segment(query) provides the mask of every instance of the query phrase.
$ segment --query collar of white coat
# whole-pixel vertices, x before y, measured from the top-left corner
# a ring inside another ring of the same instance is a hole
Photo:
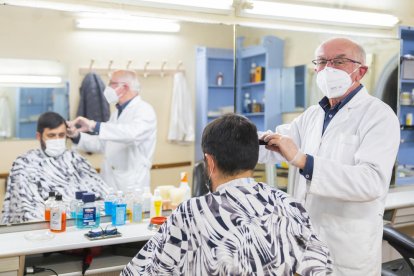
[[[252,186],[256,184],[256,181],[252,178],[238,178],[236,179],[235,179],[220,185],[217,187],[216,191],[220,191],[227,188],[239,186],[251,185]]]
[[[370,96],[364,85],[356,95],[342,108],[352,108],[357,106],[370,97]]]

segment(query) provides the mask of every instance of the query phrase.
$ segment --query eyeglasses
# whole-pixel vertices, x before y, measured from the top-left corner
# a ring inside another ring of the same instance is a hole
[[[109,238],[122,236],[121,235],[121,234],[115,226],[109,225],[104,229],[100,227],[95,229],[90,230],[88,233],[84,234],[87,238],[92,240]]]
[[[120,84],[124,84],[127,82],[116,82],[110,81],[108,84],[108,86],[118,85]]]
[[[312,60],[312,63],[317,66],[326,66],[328,63],[329,62],[332,66],[337,67],[341,67],[345,65],[346,63],[350,62],[360,64],[362,63],[348,58],[333,58],[331,59],[320,59]]]

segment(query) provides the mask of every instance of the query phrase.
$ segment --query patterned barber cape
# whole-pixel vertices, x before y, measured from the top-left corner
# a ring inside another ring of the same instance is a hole
[[[54,191],[61,194],[65,202],[69,202],[75,198],[75,191],[84,190],[95,193],[96,197],[102,197],[108,193],[109,186],[104,182],[84,157],[71,150],[66,150],[63,154],[56,157],[49,157],[40,149],[34,149],[18,157],[14,162],[8,178],[6,192],[4,200],[1,220],[2,224],[44,220],[44,202],[47,200],[49,191]]]
[[[193,198],[181,204],[172,214],[161,228],[147,243],[123,270],[121,275],[257,275],[293,275],[297,273],[301,275],[325,275],[330,273],[332,268],[332,262],[328,249],[325,244],[318,239],[313,230],[307,213],[302,206],[285,193],[262,183],[257,183],[251,178],[233,180],[220,186],[217,191],[201,197]]]

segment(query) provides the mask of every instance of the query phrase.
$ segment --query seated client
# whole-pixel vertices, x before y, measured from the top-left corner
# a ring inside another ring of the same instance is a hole
[[[63,201],[71,201],[75,196],[75,192],[79,190],[85,190],[95,193],[97,197],[101,197],[108,193],[109,186],[105,184],[95,170],[84,157],[73,151],[66,149],[66,140],[67,128],[65,119],[58,114],[53,112],[46,112],[40,116],[38,120],[36,137],[40,142],[40,148],[30,150],[16,159],[13,164],[7,182],[6,192],[4,200],[1,223],[5,224],[39,220],[44,220],[44,203],[48,197],[50,190],[63,195]]]
[[[206,175],[208,176],[210,193],[204,196],[192,198],[180,204],[159,230],[146,244],[123,270],[121,275],[296,275],[325,275],[331,273],[332,261],[327,246],[316,236],[306,211],[302,206],[285,193],[263,183],[256,182],[252,177],[258,159],[259,144],[256,126],[243,116],[229,114],[221,117],[208,124],[204,130],[202,138],[202,148],[206,165]]]

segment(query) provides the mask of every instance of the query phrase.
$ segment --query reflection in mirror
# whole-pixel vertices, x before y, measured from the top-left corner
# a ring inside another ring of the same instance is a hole
[[[69,119],[69,82],[65,82],[67,78],[67,73],[66,66],[57,61],[49,60],[2,58],[0,60],[0,108],[1,112],[0,129],[0,139],[23,138],[35,139],[37,118],[43,113],[47,111],[53,111],[62,115],[65,119]]]
[[[200,46],[233,49],[233,28],[229,25],[180,22],[181,30],[177,33],[125,32],[107,31],[86,31],[73,28],[76,15],[57,11],[5,6],[0,11],[0,31],[9,38],[0,45],[2,56],[6,58],[13,58],[57,60],[67,66],[67,79],[70,83],[69,92],[69,118],[74,120],[79,102],[79,89],[85,74],[80,69],[88,68],[99,73],[105,84],[109,81],[108,74],[112,69],[122,69],[127,68],[141,72],[147,67],[151,74],[138,74],[141,85],[141,96],[154,107],[158,119],[157,140],[153,164],[166,164],[189,163],[194,160],[194,148],[200,144],[191,144],[184,146],[167,142],[173,91],[174,74],[162,74],[162,68],[172,71],[178,69],[184,71],[191,97],[191,104],[196,100],[195,89],[196,48]],[[38,140],[14,139],[0,142],[0,152],[4,153],[0,167],[0,174],[6,175],[17,157],[34,148],[39,148]],[[161,185],[171,185],[178,186],[180,181],[180,172],[185,171],[192,176],[192,166],[184,166],[151,170],[151,188]],[[93,167],[99,168],[102,160],[102,156],[84,154]],[[4,176],[0,181],[0,203],[3,198],[6,184]],[[226,73],[223,84],[227,85],[230,76]],[[184,107],[194,110],[193,105]]]
[[[237,111],[247,116],[253,120],[260,130],[273,130],[276,125],[290,122],[309,106],[317,104],[323,96],[316,85],[316,75],[314,71],[314,66],[311,62],[314,58],[314,53],[317,47],[324,41],[337,35],[254,28],[237,26],[237,32],[238,42],[237,46],[238,78],[237,96],[238,106]],[[349,37],[363,46],[367,54],[367,65],[369,69],[362,82],[370,93],[380,98],[396,111],[396,106],[398,91],[397,82],[399,39],[385,38]],[[278,165],[275,172],[273,166],[266,168],[267,182],[277,186],[282,189],[287,189],[287,181],[288,171],[283,163]],[[245,108],[255,100],[259,103],[261,102],[264,97],[264,113],[257,112],[251,108]],[[259,70],[264,70],[264,77],[254,78]]]
[[[48,111],[53,111],[62,115],[65,119],[69,119],[69,85],[68,83],[62,87],[2,87],[0,83],[0,109],[5,114],[0,123],[0,136],[2,139],[7,138],[24,138],[35,139],[37,120],[41,114]]]

